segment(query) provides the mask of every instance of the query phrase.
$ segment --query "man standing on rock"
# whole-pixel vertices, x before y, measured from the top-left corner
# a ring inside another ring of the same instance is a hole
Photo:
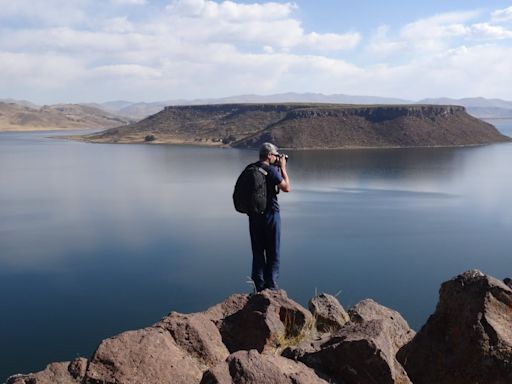
[[[280,246],[281,224],[279,206],[277,196],[278,191],[290,192],[290,183],[286,169],[286,160],[285,156],[279,154],[276,146],[270,143],[263,143],[260,148],[258,165],[268,173],[266,177],[267,189],[267,203],[266,210],[262,213],[249,213],[249,222],[251,242],[253,256],[251,277],[258,292],[264,289],[277,289],[277,280],[279,275],[280,257]]]

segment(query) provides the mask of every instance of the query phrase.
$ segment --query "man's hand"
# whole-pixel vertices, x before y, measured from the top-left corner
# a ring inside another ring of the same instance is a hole
[[[286,163],[287,161],[285,156],[284,155],[280,155],[278,159],[279,159],[278,163],[280,168],[284,168],[286,167]]]
[[[286,156],[282,155],[278,157],[278,163],[281,170],[281,175],[282,173],[283,178],[282,182],[278,185],[279,189],[283,191],[284,192],[290,192],[291,188],[289,179],[286,170],[286,161],[287,163]]]

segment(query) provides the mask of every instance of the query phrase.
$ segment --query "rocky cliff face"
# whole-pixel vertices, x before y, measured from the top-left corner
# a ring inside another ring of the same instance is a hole
[[[263,142],[271,141],[283,148],[314,148],[393,147],[477,145],[511,140],[501,134],[491,125],[468,115],[463,106],[419,105],[367,106],[318,104],[224,104],[222,105],[180,106],[166,107],[163,111],[135,124],[108,130],[98,134],[87,136],[85,140],[95,142],[144,142],[148,134],[154,137],[153,143],[176,143],[242,147],[256,147]]]
[[[310,312],[287,297],[284,291],[266,291],[252,295],[236,294],[204,312],[189,314],[171,313],[150,327],[126,332],[102,341],[90,359],[77,358],[70,362],[52,363],[39,373],[11,376],[6,384],[48,384],[52,383],[113,384],[149,383],[246,384],[317,384],[325,383],[374,384],[446,383],[453,384],[503,384],[512,382],[512,289],[501,281],[475,270],[466,272],[443,284],[440,291],[440,299],[435,312],[416,335],[400,314],[369,299],[361,301],[347,312],[333,296],[323,294],[312,299],[309,304]]]

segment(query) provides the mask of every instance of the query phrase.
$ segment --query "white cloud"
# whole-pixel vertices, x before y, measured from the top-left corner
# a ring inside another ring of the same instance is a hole
[[[512,6],[510,6],[510,7],[492,12],[491,17],[492,15],[492,21],[495,22],[501,22],[512,21]]]
[[[113,3],[117,5],[144,5],[148,2],[145,0],[111,0],[112,2]]]
[[[495,40],[496,39],[503,39],[512,38],[512,30],[509,30],[501,26],[492,25],[487,23],[478,23],[472,25],[471,28],[472,32],[478,37]]]
[[[336,34],[332,33],[321,34],[314,32],[306,35],[305,38],[305,45],[311,48],[315,49],[331,51],[338,50],[342,50],[356,47],[361,40],[361,35],[358,33]]]
[[[86,78],[88,74],[81,61],[65,56],[51,53],[41,54],[36,54],[20,53],[0,51],[0,82],[5,89],[9,89],[9,87],[21,88],[27,90],[41,88],[47,90],[64,89],[70,85],[74,80]]]
[[[103,30],[107,32],[120,33],[133,32],[134,28],[133,24],[125,17],[114,17],[116,18],[107,19],[103,24]]]
[[[14,19],[18,22],[24,21],[35,23],[41,23],[47,25],[55,24],[66,25],[73,25],[87,20],[88,16],[85,9],[88,0],[75,0],[71,1],[65,0],[0,0],[0,20]]]
[[[474,11],[468,11],[466,12],[451,12],[437,15],[432,17],[424,18],[408,24],[401,30],[401,36],[405,39],[415,41],[428,41],[456,37],[465,36],[470,33],[470,28],[464,23],[477,17],[481,13]]]
[[[408,44],[406,41],[395,40],[388,38],[388,33],[390,29],[388,25],[380,25],[377,29],[368,46],[367,45],[367,50],[372,54],[377,55],[382,58],[395,54],[406,49]]]
[[[277,3],[269,2],[261,4],[256,3],[252,4],[241,4],[230,1],[224,1],[220,3],[209,0],[174,0],[165,8],[174,15],[185,17],[196,17],[208,19],[220,19],[241,22],[251,20],[265,20],[282,19],[287,17],[298,7],[293,3]]]
[[[361,38],[358,33],[337,34],[333,33],[320,34],[315,32],[305,33],[299,21],[292,17],[292,12],[298,7],[293,3],[238,4],[231,1],[224,1],[219,3],[209,0],[175,0],[167,7],[168,13],[166,21],[167,25],[160,25],[160,30],[172,30],[174,36],[190,41],[199,42],[228,42],[236,44],[253,44],[257,46],[270,46],[287,51],[296,48],[303,48],[334,51],[352,48],[358,44]]]
[[[484,15],[479,12],[454,12],[416,20],[401,27],[380,26],[373,36],[365,37],[359,32],[320,33],[314,30],[306,30],[297,15],[295,3],[236,3],[232,1],[176,0],[154,13],[155,7],[139,8],[123,7],[124,15],[110,1],[102,3],[106,8],[87,8],[96,2],[77,0],[79,5],[73,10],[61,0],[46,0],[86,19],[76,18],[74,23],[62,23],[50,12],[37,20],[45,22],[22,23],[23,27],[15,27],[16,23],[5,23],[11,27],[0,28],[0,83],[5,90],[4,97],[15,95],[37,101],[50,97],[66,101],[105,100],[123,97],[135,100],[162,100],[174,98],[218,97],[246,93],[310,92],[368,94],[416,99],[429,96],[460,96],[475,95],[511,98],[507,85],[512,81],[512,49],[509,43],[510,31],[505,24],[498,24],[492,18],[505,17],[503,12]],[[37,17],[33,11],[4,2],[15,21],[20,17]],[[38,10],[42,0],[33,0]],[[18,0],[28,8],[29,0]],[[363,49],[360,42],[367,42]]]
[[[114,65],[110,65],[100,66],[93,69],[93,71],[101,75],[116,76],[126,77],[127,76],[143,78],[158,78],[162,77],[162,73],[158,70],[150,67],[133,64],[118,64]]]

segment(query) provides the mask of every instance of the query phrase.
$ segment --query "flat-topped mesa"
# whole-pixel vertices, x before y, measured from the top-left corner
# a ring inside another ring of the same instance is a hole
[[[448,105],[351,105],[329,104],[276,103],[272,104],[223,104],[188,106],[169,106],[162,111],[137,123],[82,137],[84,141],[116,143],[139,143],[143,142],[227,146],[243,148],[254,148],[266,141],[271,141],[283,148],[312,149],[324,149],[366,147],[420,147],[477,145],[510,141],[511,139],[499,133],[493,126],[467,114],[464,107]]]
[[[343,108],[332,108],[326,107],[320,108],[308,107],[291,110],[288,114],[287,118],[306,118],[317,117],[340,116],[347,116],[354,115],[368,118],[377,121],[387,120],[405,116],[415,117],[420,118],[436,116],[445,116],[459,112],[466,112],[465,107],[460,106],[442,105],[403,105],[381,106],[352,106],[348,105]]]

